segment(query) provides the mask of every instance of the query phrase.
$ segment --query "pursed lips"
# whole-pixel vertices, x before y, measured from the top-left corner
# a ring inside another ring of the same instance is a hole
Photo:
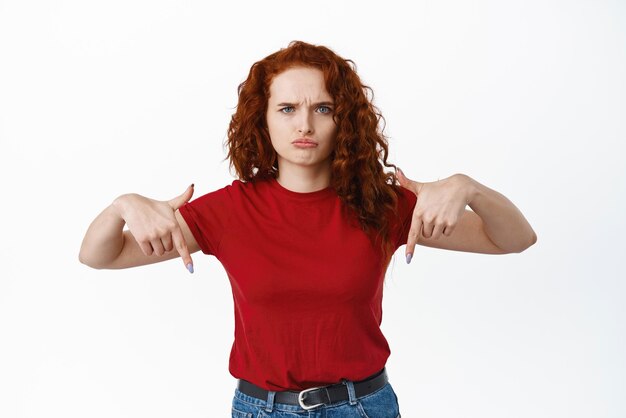
[[[297,143],[312,144],[316,144],[317,146],[317,142],[314,141],[310,139],[306,138],[300,138],[295,140],[291,143]]]

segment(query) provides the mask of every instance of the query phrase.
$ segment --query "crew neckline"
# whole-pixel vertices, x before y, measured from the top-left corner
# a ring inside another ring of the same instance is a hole
[[[288,189],[281,185],[277,180],[278,179],[272,177],[269,181],[270,186],[279,193],[284,196],[299,200],[306,201],[315,200],[319,200],[335,196],[336,194],[334,188],[330,185],[326,188],[311,192],[296,192]]]

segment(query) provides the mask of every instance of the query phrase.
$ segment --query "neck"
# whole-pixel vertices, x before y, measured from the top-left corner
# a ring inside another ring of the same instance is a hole
[[[279,165],[277,180],[280,185],[289,190],[301,193],[307,193],[325,189],[330,185],[331,174],[330,162],[322,167],[307,167],[284,164]]]

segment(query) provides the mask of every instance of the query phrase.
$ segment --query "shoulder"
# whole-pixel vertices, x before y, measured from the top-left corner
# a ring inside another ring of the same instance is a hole
[[[196,198],[194,201],[199,201],[196,203],[222,201],[225,203],[229,201],[236,201],[243,197],[250,197],[253,195],[257,195],[266,193],[268,186],[268,180],[243,181],[239,179],[235,179],[230,183],[221,188],[210,191]]]
[[[248,181],[244,181],[239,179],[234,179],[231,184],[226,186],[223,190],[228,193],[232,196],[239,195],[243,195],[262,194],[266,192],[270,188],[269,179],[257,179]]]
[[[397,186],[393,188],[396,192],[398,199],[398,211],[402,214],[408,211],[412,211],[416,205],[417,197],[414,192],[401,186]]]
[[[245,182],[238,179],[234,179],[231,183],[224,186],[218,189],[213,190],[208,192],[198,198],[204,197],[231,196],[237,194],[245,193],[253,189],[254,185],[249,182]]]

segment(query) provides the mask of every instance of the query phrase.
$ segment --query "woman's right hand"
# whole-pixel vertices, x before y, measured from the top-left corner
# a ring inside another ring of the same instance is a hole
[[[130,232],[137,242],[142,252],[147,256],[155,254],[160,256],[175,249],[179,254],[188,270],[193,274],[193,262],[186,242],[175,214],[179,208],[191,199],[194,190],[193,184],[188,187],[184,193],[168,201],[160,201],[148,198],[134,193],[121,195],[113,201],[113,207],[117,209],[119,215],[125,222]]]

